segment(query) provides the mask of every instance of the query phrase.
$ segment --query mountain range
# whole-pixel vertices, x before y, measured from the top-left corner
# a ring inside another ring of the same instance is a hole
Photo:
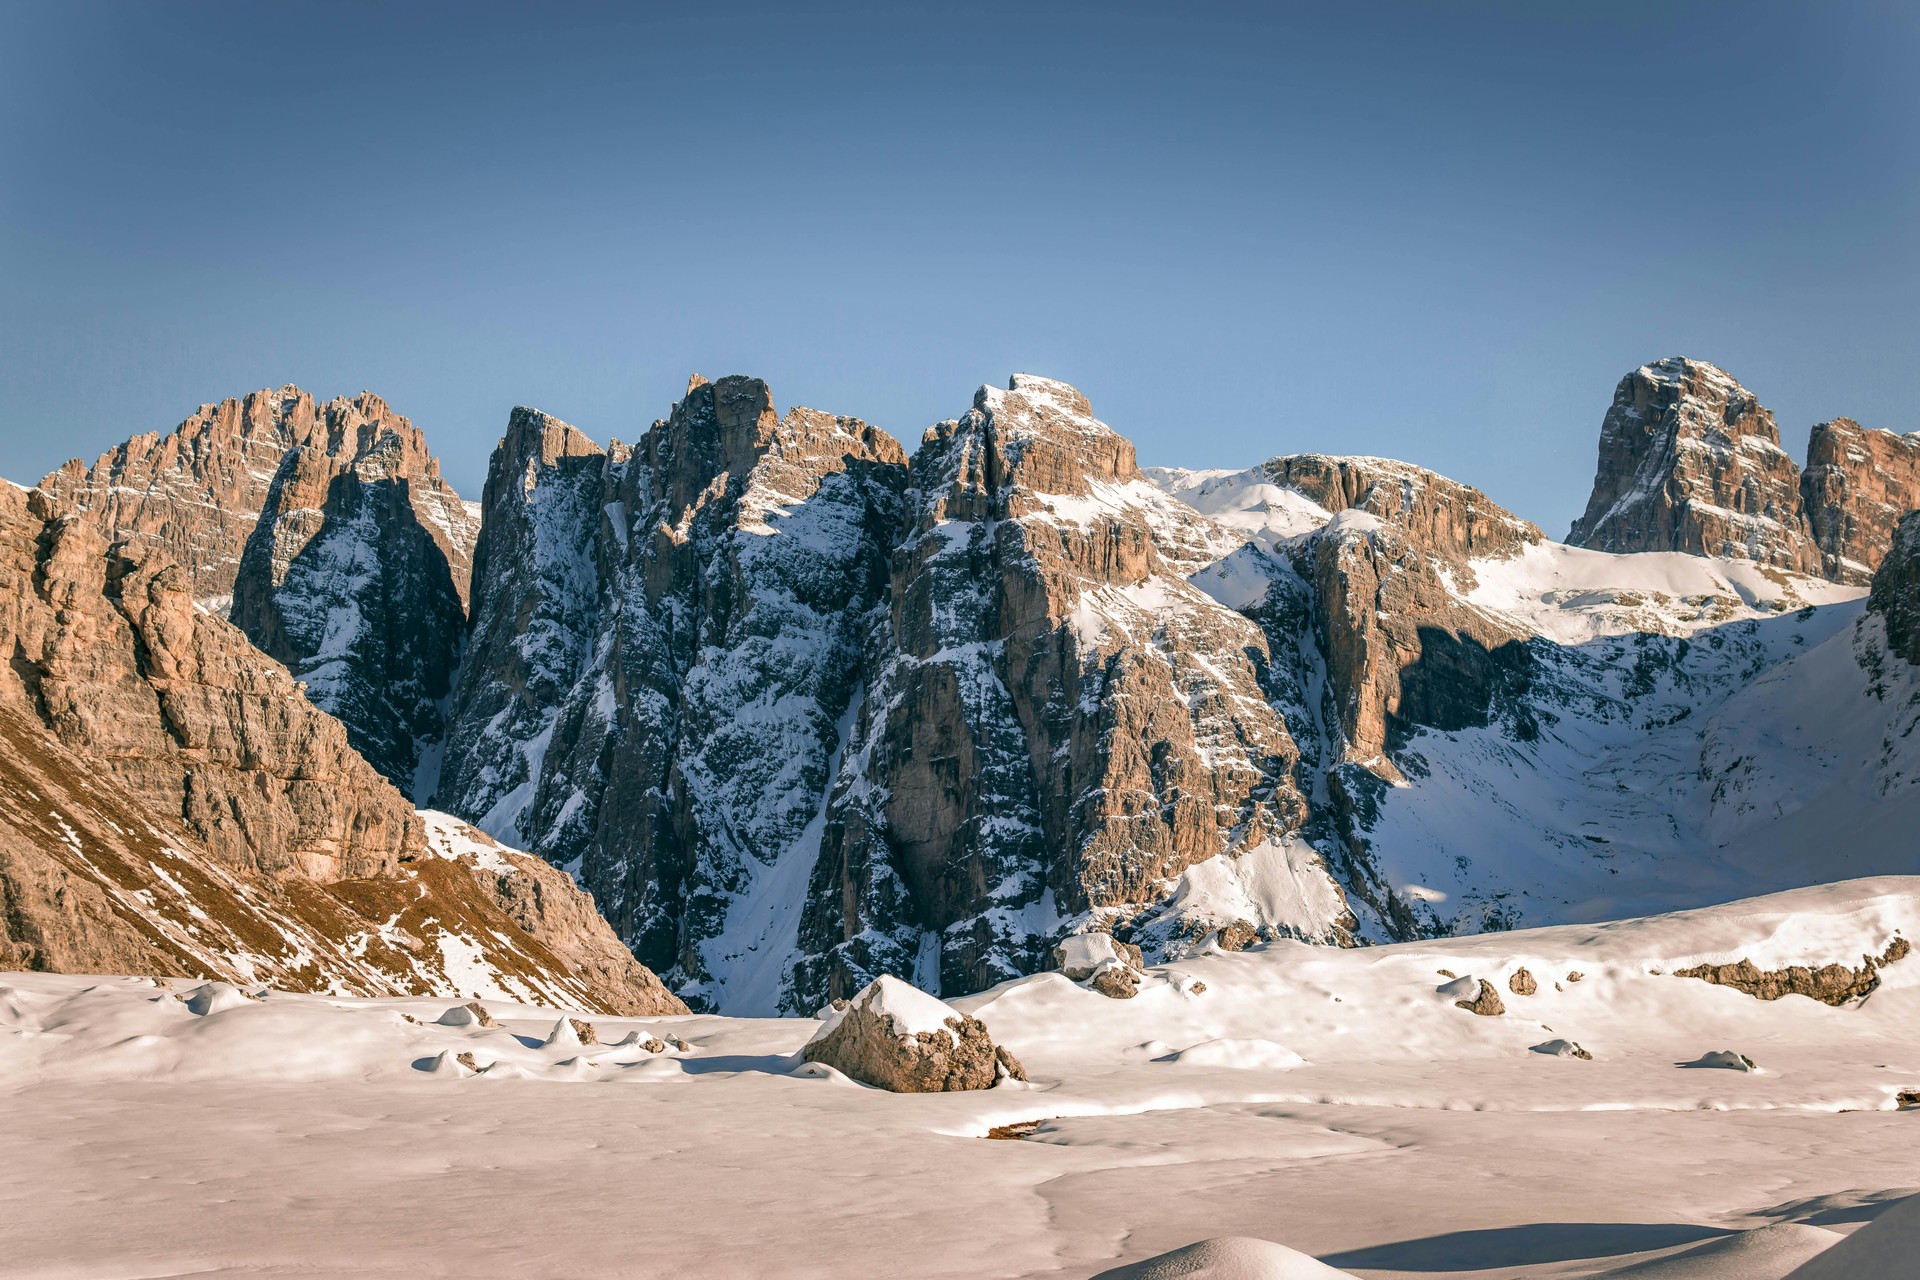
[[[534,409],[513,409],[477,506],[446,485],[420,431],[369,393],[322,405],[292,386],[202,407],[169,435],[145,435],[5,499],[11,674],[0,673],[0,728],[20,785],[3,798],[20,853],[0,859],[14,967],[198,973],[349,988],[467,991],[465,956],[495,981],[631,1009],[677,1002],[739,1014],[808,1011],[887,972],[953,996],[1043,968],[1066,933],[1108,931],[1159,959],[1279,937],[1346,945],[1663,911],[1850,876],[1920,870],[1910,831],[1920,816],[1920,516],[1920,440],[1835,419],[1813,427],[1801,471],[1757,398],[1712,364],[1674,357],[1623,377],[1603,418],[1592,500],[1563,543],[1460,482],[1393,459],[1291,454],[1237,472],[1147,468],[1072,386],[1022,374],[927,430],[913,451],[864,421],[777,403],[757,378],[701,379],[633,444],[605,443]],[[394,893],[435,905],[381,925]]]

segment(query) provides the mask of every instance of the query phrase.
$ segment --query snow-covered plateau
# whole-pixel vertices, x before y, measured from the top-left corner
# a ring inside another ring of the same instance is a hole
[[[1899,1277],[1920,1240],[1914,1101],[1920,1100],[1920,963],[1904,945],[1920,928],[1920,878],[1881,876],[1646,918],[1344,949],[1281,940],[1148,968],[1133,999],[1111,999],[1056,972],[1025,977],[952,1002],[1018,1055],[1031,1079],[976,1092],[902,1096],[868,1088],[798,1056],[820,1021],[692,1016],[565,1022],[557,1011],[486,1000],[487,1020],[445,999],[353,999],[177,980],[0,973],[0,1270],[10,1276],[1085,1277],[1183,1250],[1129,1275],[1456,1277]],[[1811,981],[1839,1004],[1766,986]],[[1703,965],[1733,986],[1684,973]]]

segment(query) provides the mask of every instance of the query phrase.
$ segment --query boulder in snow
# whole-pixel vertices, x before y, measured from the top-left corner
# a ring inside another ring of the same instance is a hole
[[[477,1026],[484,1029],[496,1027],[498,1024],[486,1007],[478,1001],[473,1001],[447,1009],[436,1021],[438,1025],[453,1027]]]
[[[1492,984],[1484,979],[1477,979],[1469,975],[1447,982],[1436,989],[1438,994],[1453,1001],[1455,1006],[1482,1016],[1497,1016],[1505,1013],[1504,1006]]]
[[[1144,968],[1143,954],[1138,946],[1116,940],[1106,933],[1084,933],[1070,936],[1055,946],[1052,953],[1055,967],[1073,982],[1082,982],[1092,977],[1105,964],[1115,960],[1136,970]]]
[[[599,1043],[596,1031],[590,1022],[579,1018],[561,1017],[556,1023],[543,1044],[544,1048],[568,1048],[594,1046]]]
[[[1024,1070],[1012,1055],[992,1042],[983,1024],[897,978],[883,975],[855,996],[846,1009],[828,1020],[801,1051],[805,1061],[824,1063],[863,1083],[893,1092],[915,1093],[987,1089],[1004,1077],[1025,1080]]]
[[[1710,1068],[1727,1069],[1744,1072],[1752,1072],[1758,1069],[1754,1061],[1745,1055],[1729,1050],[1719,1050],[1706,1053],[1696,1060],[1679,1065],[1695,1068]]]
[[[1517,968],[1508,981],[1509,990],[1515,995],[1528,996],[1536,994],[1538,988],[1537,982],[1526,967]]]
[[[1072,981],[1088,984],[1092,989],[1110,998],[1127,999],[1137,995],[1144,965],[1142,953],[1138,946],[1115,940],[1109,934],[1096,932],[1069,936],[1054,948],[1053,957],[1056,968]]]

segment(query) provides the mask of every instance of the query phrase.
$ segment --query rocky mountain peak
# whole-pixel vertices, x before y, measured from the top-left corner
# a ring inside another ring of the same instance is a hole
[[[1838,418],[1814,425],[1809,436],[1807,466],[1801,477],[1801,493],[1810,533],[1821,554],[1823,575],[1837,582],[1866,583],[1892,543],[1895,528],[1906,513],[1920,507],[1920,433],[1902,435],[1884,430],[1864,428],[1849,418]]]
[[[1005,390],[983,385],[976,393],[972,409],[954,425],[961,432],[983,432],[990,466],[985,479],[993,489],[1025,489],[1032,493],[1085,496],[1093,483],[1126,483],[1141,479],[1132,443],[1093,416],[1089,399],[1067,383],[1028,374],[1015,374]]]
[[[605,453],[602,447],[572,425],[534,408],[518,406],[511,411],[507,429],[496,448],[489,479],[490,488],[496,475],[523,482],[528,475],[553,466],[563,458],[598,457]],[[492,504],[492,497],[483,497],[483,510]]]
[[[1587,508],[1568,535],[1569,544],[1614,552],[1677,551],[1742,559],[1817,574],[1821,556],[1807,534],[1802,514],[1798,468],[1781,447],[1774,419],[1753,394],[1717,366],[1683,357],[1673,357],[1639,367],[1620,381],[1602,427],[1595,481]]]
[[[1477,559],[1508,557],[1545,539],[1540,528],[1508,511],[1479,490],[1419,466],[1384,458],[1306,454],[1276,457],[1256,468],[1262,481],[1303,495],[1328,512],[1362,511],[1392,525],[1415,544],[1460,566]]]

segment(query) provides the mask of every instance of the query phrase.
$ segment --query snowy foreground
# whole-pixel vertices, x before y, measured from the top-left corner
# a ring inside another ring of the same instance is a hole
[[[1901,1276],[1919,1250],[1920,1121],[1899,1096],[1920,1087],[1920,955],[1893,963],[1865,1001],[1834,1008],[1794,994],[1772,1002],[1673,973],[1694,963],[1859,964],[1898,936],[1920,937],[1920,877],[1853,881],[1663,917],[1344,951],[1281,943],[1151,969],[1137,999],[1114,1001],[1048,973],[957,1002],[1023,1061],[1034,1082],[970,1094],[895,1096],[866,1088],[795,1056],[819,1024],[809,1019],[593,1019],[601,1045],[583,1047],[553,1012],[488,1000],[499,1027],[442,1024],[449,1001],[336,999],[137,979],[0,974],[0,1275],[40,1277],[289,1276],[537,1276],[1082,1277],[1215,1237],[1256,1238],[1212,1245],[1151,1274],[1714,1278],[1774,1280],[1838,1244],[1808,1275]],[[1481,1017],[1454,1004],[1486,978],[1506,1013]],[[1754,1060],[1755,1072],[1696,1065],[1719,1050]],[[1538,990],[1518,995],[1509,980],[1524,966]]]

